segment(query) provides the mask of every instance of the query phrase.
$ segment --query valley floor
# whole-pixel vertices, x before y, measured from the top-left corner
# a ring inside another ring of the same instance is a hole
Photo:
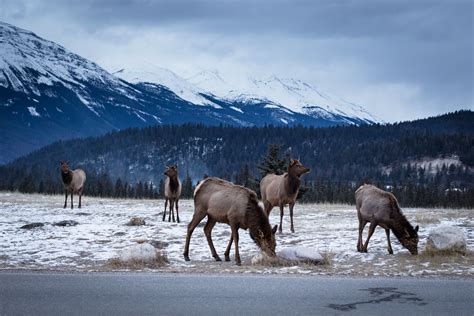
[[[185,262],[182,255],[186,233],[186,227],[193,214],[193,204],[191,200],[180,201],[180,213],[181,223],[162,222],[163,200],[125,200],[84,197],[82,209],[63,209],[64,197],[0,192],[0,269],[54,270],[75,271],[105,271],[116,270],[107,261],[117,257],[122,249],[139,241],[149,241],[162,247],[170,262],[164,267],[152,270],[163,272],[293,274],[316,275],[406,276],[474,277],[474,210],[408,208],[403,211],[412,224],[420,226],[419,256],[411,256],[392,235],[393,256],[387,254],[385,233],[382,228],[377,228],[371,240],[368,253],[357,253],[356,248],[358,223],[354,205],[296,204],[295,209],[295,233],[289,233],[289,217],[285,214],[283,225],[283,234],[277,234],[277,251],[289,246],[302,246],[318,250],[328,258],[330,263],[325,265],[302,264],[293,266],[281,266],[251,265],[251,259],[260,252],[246,231],[240,230],[240,253],[243,261],[242,266],[236,266],[234,262],[215,262],[211,255],[203,232],[204,220],[195,231],[191,240],[190,254],[191,262]],[[448,224],[461,227],[467,235],[468,255],[440,256],[431,257],[423,252],[429,230],[439,224]],[[230,228],[225,224],[217,224],[213,231],[213,240],[219,254],[222,258],[230,235]],[[132,216],[142,216],[147,223],[143,226],[129,226],[125,225]],[[51,225],[62,220],[73,220],[79,222],[78,226],[60,227]],[[24,224],[42,222],[45,226],[27,230],[19,228]],[[274,209],[270,217],[271,224],[279,224],[279,210]]]

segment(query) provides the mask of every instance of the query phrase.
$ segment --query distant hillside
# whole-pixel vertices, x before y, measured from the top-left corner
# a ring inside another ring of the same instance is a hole
[[[444,190],[456,189],[465,190],[474,188],[474,111],[461,111],[432,118],[390,125],[354,126],[324,128],[298,127],[283,127],[241,128],[225,126],[208,127],[203,125],[157,126],[138,129],[134,128],[107,134],[103,136],[55,143],[32,153],[0,168],[1,179],[0,188],[18,188],[25,177],[31,176],[32,186],[37,188],[41,181],[55,183],[55,189],[59,190],[59,159],[70,160],[73,167],[80,166],[87,171],[89,183],[105,174],[113,182],[119,179],[132,185],[138,182],[158,184],[162,178],[164,165],[177,162],[183,179],[187,170],[194,182],[206,175],[213,175],[231,180],[240,179],[245,164],[255,179],[259,176],[255,167],[265,153],[269,144],[281,144],[282,155],[298,158],[313,170],[304,179],[309,183],[343,183],[352,187],[364,181],[378,182],[385,185],[396,185],[425,187],[435,185]],[[433,165],[429,161],[446,161],[450,165]]]

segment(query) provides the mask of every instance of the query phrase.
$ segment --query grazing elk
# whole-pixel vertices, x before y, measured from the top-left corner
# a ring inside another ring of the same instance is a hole
[[[73,194],[78,192],[79,196],[79,203],[78,207],[81,208],[81,200],[84,187],[85,179],[86,181],[86,176],[85,172],[81,169],[69,170],[69,162],[61,161],[60,166],[62,180],[64,187],[65,192],[65,196],[64,209],[67,205],[68,192],[71,196],[71,209],[73,209]]]
[[[294,232],[293,217],[293,210],[300,187],[301,182],[300,177],[304,174],[310,171],[310,169],[302,165],[299,160],[290,159],[290,162],[288,166],[288,171],[282,175],[268,174],[260,181],[260,187],[262,198],[267,216],[269,216],[272,209],[276,206],[280,206],[280,221],[279,232],[282,233],[282,223],[284,212],[284,206],[289,204],[291,227],[291,232]]]
[[[390,231],[391,229],[402,245],[409,250],[412,255],[416,255],[418,252],[417,248],[418,240],[418,225],[414,229],[403,214],[394,195],[392,193],[384,191],[372,185],[365,185],[358,188],[355,193],[356,205],[359,222],[359,231],[357,249],[360,252],[367,252],[368,243],[377,225],[385,229],[388,245],[388,250],[389,254],[393,254],[390,238]],[[367,222],[370,222],[368,236],[364,245],[362,242],[362,233]]]
[[[185,261],[189,261],[189,246],[192,233],[196,226],[207,216],[208,220],[204,228],[204,232],[208,242],[212,255],[216,261],[221,261],[214,247],[211,237],[212,230],[216,222],[227,223],[231,228],[231,237],[225,252],[225,261],[231,261],[229,256],[233,241],[235,244],[235,260],[237,265],[241,265],[241,261],[238,246],[239,237],[238,228],[249,229],[250,236],[261,249],[265,253],[270,256],[275,256],[275,250],[276,244],[275,239],[276,225],[272,230],[267,216],[259,205],[256,193],[251,190],[239,185],[235,185],[222,179],[211,177],[204,180],[197,186],[194,192],[194,201],[195,209],[193,217],[188,226],[184,254]]]
[[[169,201],[170,205],[169,206],[169,215],[168,220],[170,223],[172,217],[174,223],[175,221],[174,209],[176,205],[176,214],[177,222],[180,223],[178,208],[178,202],[180,197],[181,191],[181,183],[178,177],[178,168],[176,164],[172,166],[167,166],[164,173],[167,177],[165,181],[164,194],[165,192],[165,207],[163,215],[163,221],[165,221],[166,213],[166,209]]]

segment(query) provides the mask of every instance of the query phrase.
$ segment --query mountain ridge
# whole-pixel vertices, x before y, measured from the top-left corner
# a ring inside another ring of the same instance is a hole
[[[130,127],[142,127],[160,124],[200,123],[208,125],[262,126],[270,124],[277,125],[332,126],[342,124],[369,124],[375,122],[355,116],[347,116],[344,111],[332,113],[318,107],[309,107],[304,111],[288,108],[283,104],[258,95],[255,99],[244,93],[242,98],[233,98],[221,97],[196,86],[168,70],[168,77],[175,81],[166,86],[163,82],[147,82],[146,78],[136,78],[130,82],[111,74],[94,62],[82,57],[51,41],[43,39],[32,32],[0,21],[0,105],[0,163],[5,163],[25,154],[57,140],[100,135],[113,130],[118,130]],[[193,90],[191,97],[198,98],[189,100],[189,95],[185,94],[184,88]]]

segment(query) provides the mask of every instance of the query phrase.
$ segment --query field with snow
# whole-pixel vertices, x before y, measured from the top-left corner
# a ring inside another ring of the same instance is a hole
[[[163,200],[121,200],[84,197],[82,209],[62,209],[64,196],[50,196],[0,192],[0,269],[22,269],[84,271],[107,271],[117,269],[108,264],[108,260],[118,257],[121,250],[140,241],[147,241],[163,249],[169,260],[169,264],[153,271],[180,272],[304,274],[311,275],[422,276],[474,277],[474,210],[431,209],[413,208],[403,210],[411,224],[420,226],[419,256],[411,256],[392,235],[393,256],[388,254],[384,229],[377,228],[371,240],[368,253],[357,253],[356,248],[358,224],[355,207],[347,205],[298,204],[294,208],[295,233],[289,232],[289,217],[285,214],[282,234],[277,234],[277,251],[290,246],[302,246],[318,250],[328,258],[330,263],[323,265],[302,264],[293,266],[278,266],[252,265],[250,260],[260,252],[246,231],[240,230],[240,252],[243,266],[236,266],[231,252],[231,262],[215,262],[211,255],[203,231],[205,220],[197,227],[191,239],[190,254],[191,262],[185,262],[182,255],[186,233],[186,227],[193,214],[193,201],[187,200],[180,201],[180,213],[181,223],[162,222]],[[433,257],[423,253],[429,229],[441,224],[460,226],[467,235],[468,255],[437,256]],[[213,231],[213,239],[217,251],[222,258],[230,235],[230,226],[218,223]],[[126,226],[132,216],[142,216],[146,222],[145,226]],[[80,223],[76,226],[60,227],[52,225],[63,220],[73,220]],[[26,230],[19,227],[32,222],[42,222],[44,226]],[[271,225],[279,223],[279,210],[273,209],[270,219]],[[369,226],[363,233],[365,238]]]

